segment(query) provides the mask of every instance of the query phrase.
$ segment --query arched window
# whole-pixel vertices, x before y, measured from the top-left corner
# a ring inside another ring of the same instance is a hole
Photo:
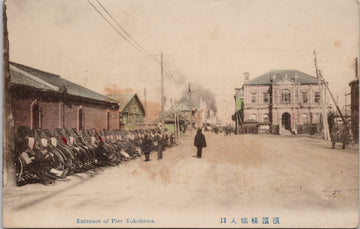
[[[314,92],[314,102],[316,103],[320,103],[320,92]]]
[[[109,130],[110,128],[110,114],[109,110],[106,114],[106,129]]]
[[[263,103],[269,103],[269,93],[268,92],[264,92],[263,95]]]
[[[31,109],[32,115],[32,123],[31,127],[34,128],[40,128],[41,126],[41,114],[39,105],[36,103],[35,102],[32,106],[32,111]]]
[[[269,122],[269,115],[268,114],[264,114],[263,117],[263,122]]]
[[[308,124],[308,115],[306,114],[302,114],[301,119],[302,123],[304,124]]]
[[[284,89],[282,92],[281,97],[281,102],[284,104],[289,104],[291,101],[291,95],[289,90],[288,89]]]
[[[255,114],[251,114],[250,119],[250,120],[255,121],[257,121],[257,115]]]
[[[81,130],[85,128],[85,116],[82,108],[81,107],[78,111],[78,129]]]
[[[256,95],[257,97],[256,93],[251,93],[251,96],[250,94],[251,97],[250,96],[251,101],[252,104],[255,104],[257,102]]]

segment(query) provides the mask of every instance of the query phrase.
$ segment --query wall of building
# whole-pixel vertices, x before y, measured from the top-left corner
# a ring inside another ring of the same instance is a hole
[[[55,101],[47,101],[39,100],[38,103],[39,106],[41,111],[41,128],[46,129],[52,129],[54,128],[61,127],[60,119],[61,117],[59,110],[60,103]]]
[[[144,119],[145,115],[143,111],[140,106],[142,105],[133,97],[126,106],[122,112],[122,121],[124,124],[124,128],[127,129],[136,129],[138,125],[144,123]]]
[[[319,92],[319,87],[316,85],[295,85],[290,82],[281,82],[281,83],[273,85],[273,108],[272,110],[273,124],[277,125],[281,124],[282,116],[286,112],[290,114],[291,120],[291,128],[295,128],[297,124],[317,123],[320,112],[320,103],[315,103],[315,92]],[[244,120],[246,121],[254,118],[256,122],[264,122],[269,113],[269,108],[270,96],[267,102],[264,101],[264,93],[268,93],[269,89],[269,85],[244,85]],[[290,90],[290,103],[282,103],[281,96],[283,90]],[[307,92],[307,102],[302,102],[302,92]],[[252,103],[252,94],[256,93],[256,101]]]
[[[73,128],[79,128],[79,110],[82,109],[83,113],[83,125],[85,129],[90,129],[95,128],[96,130],[107,129],[107,114],[109,111],[109,129],[118,129],[119,125],[119,119],[118,117],[119,111],[113,111],[108,108],[101,105],[88,104],[84,103],[74,103],[70,106],[66,105],[65,108],[65,126]]]
[[[13,97],[11,101],[11,107],[13,116],[14,124],[15,127],[22,126],[26,126],[30,127],[31,108],[31,104],[33,100],[32,98],[28,98],[18,99]]]
[[[49,97],[39,96],[35,93],[32,93],[25,96],[17,94],[12,96],[12,110],[15,127],[22,126],[33,128],[32,117],[32,107],[35,103],[39,106],[40,114],[40,128],[47,129],[51,129],[59,127],[63,127],[63,114],[62,110],[63,108],[62,101],[57,100],[56,97]],[[103,105],[97,105],[89,103],[76,101],[67,101],[65,107],[65,128],[79,128],[79,109],[82,109],[83,113],[83,124],[84,128],[89,129],[94,128],[98,130],[105,129],[107,128],[107,112],[109,112],[109,129],[119,129],[119,110],[112,110]]]

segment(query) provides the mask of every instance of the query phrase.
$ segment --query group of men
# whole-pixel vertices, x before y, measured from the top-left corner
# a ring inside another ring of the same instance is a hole
[[[150,155],[151,151],[157,150],[158,154],[158,160],[161,160],[163,157],[163,150],[164,152],[168,141],[168,135],[160,131],[158,131],[156,135],[154,137],[150,138],[148,134],[145,134],[141,144],[141,149],[145,156],[145,161],[150,161]],[[207,146],[205,137],[202,133],[202,129],[200,128],[199,128],[196,135],[194,139],[194,145],[197,149],[197,158],[201,158],[202,156],[202,148],[206,147]]]
[[[141,149],[145,156],[145,161],[150,161],[150,155],[151,151],[157,150],[158,154],[158,159],[161,160],[163,156],[163,151],[165,151],[165,149],[168,143],[168,136],[167,134],[160,131],[158,131],[156,135],[154,137],[150,138],[148,134],[145,134],[141,144]]]

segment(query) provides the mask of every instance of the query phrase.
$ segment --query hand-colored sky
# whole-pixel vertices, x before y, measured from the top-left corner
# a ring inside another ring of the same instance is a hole
[[[178,84],[171,83],[167,76],[165,82],[165,94],[168,99],[177,100],[189,82],[199,84],[215,93],[219,116],[228,122],[234,109],[234,88],[243,85],[243,72],[249,72],[251,79],[269,70],[280,69],[296,69],[315,76],[312,50],[317,49],[319,65],[335,96],[339,95],[339,101],[343,106],[345,89],[349,90],[348,83],[355,78],[354,59],[359,54],[359,3],[355,0],[192,0],[99,0],[120,24],[147,50],[158,58],[163,51],[165,64],[173,74]],[[101,93],[105,93],[104,88],[114,84],[121,88],[133,88],[141,95],[146,87],[148,99],[160,102],[160,66],[143,55],[131,46],[103,20],[86,0],[69,1],[65,0],[8,0],[8,23],[10,46],[10,60],[61,75],[65,78]]]

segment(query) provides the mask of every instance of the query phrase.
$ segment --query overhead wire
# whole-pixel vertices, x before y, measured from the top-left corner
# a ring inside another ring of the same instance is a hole
[[[102,8],[106,13],[119,28],[135,43],[144,53],[155,61],[155,62],[160,63],[160,60],[153,55],[149,52],[137,41],[126,31],[124,27],[119,24],[111,14],[104,6],[99,0],[96,0],[96,1]]]
[[[87,0],[87,1],[93,8],[106,22],[107,23],[125,40],[133,47],[139,51],[141,53],[152,60],[159,64],[158,62],[149,56],[140,48],[130,41],[129,41],[125,35],[120,32],[120,30],[115,27],[104,15],[105,14],[102,14],[90,0]]]
[[[164,62],[164,67],[165,71],[168,75],[168,77],[170,77],[175,84],[178,85],[179,85],[177,81],[169,69],[165,63]]]
[[[110,26],[126,41],[133,47],[137,49],[140,53],[147,57],[151,60],[158,64],[161,64],[161,61],[144,48],[144,46],[139,43],[133,36],[131,36],[129,32],[127,32],[125,28],[118,23],[112,15],[106,8],[99,0],[95,0],[100,6],[106,14],[110,17],[113,22],[120,30],[115,27],[104,15],[90,0],[86,0],[93,8]],[[165,63],[163,62],[164,69],[163,70],[170,82],[172,82],[175,86],[179,86],[179,84]]]

